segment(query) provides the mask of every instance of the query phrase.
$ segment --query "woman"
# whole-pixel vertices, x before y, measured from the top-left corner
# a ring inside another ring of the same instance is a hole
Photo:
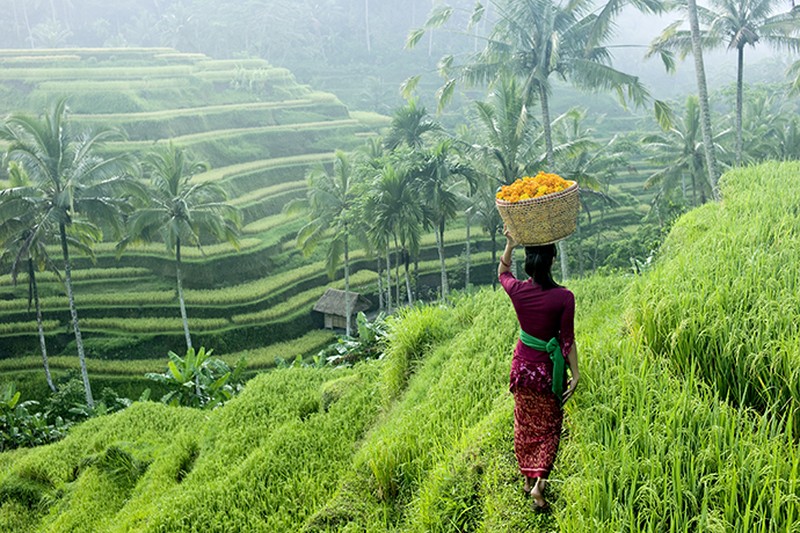
[[[531,495],[534,510],[546,510],[549,506],[544,497],[546,480],[553,466],[559,443],[563,418],[562,405],[573,395],[579,379],[577,351],[574,339],[574,314],[575,304],[573,292],[554,283],[550,270],[556,258],[556,245],[526,247],[525,271],[531,278],[525,281],[516,280],[510,271],[513,250],[517,245],[506,229],[507,243],[498,268],[499,281],[510,297],[520,324],[520,337],[515,348],[510,373],[510,388],[515,400],[514,447],[520,470],[525,477],[525,491]],[[565,389],[566,367],[563,353],[566,357],[572,376]]]

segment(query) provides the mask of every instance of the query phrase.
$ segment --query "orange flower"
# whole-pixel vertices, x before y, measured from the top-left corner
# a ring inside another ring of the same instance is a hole
[[[534,177],[524,176],[513,183],[502,187],[496,195],[497,198],[508,202],[516,202],[531,198],[535,198],[562,191],[573,185],[574,182],[565,180],[556,174],[540,172]]]

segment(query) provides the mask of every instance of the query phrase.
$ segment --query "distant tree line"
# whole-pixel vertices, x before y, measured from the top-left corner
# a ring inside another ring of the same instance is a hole
[[[386,58],[387,53],[395,54],[402,49],[408,29],[422,23],[434,3],[429,0],[406,0],[399,2],[368,0],[255,0],[251,1],[179,0],[125,0],[110,2],[103,0],[51,0],[35,4],[27,0],[4,0],[0,5],[0,22],[5,30],[0,36],[0,47],[25,48],[47,48],[71,46],[168,46],[187,52],[199,52],[222,58],[249,56],[262,57],[276,64],[283,65],[312,60],[345,65],[357,60]],[[461,46],[465,38],[457,36],[438,36],[435,44],[437,54],[445,50],[440,43],[455,41]],[[475,2],[459,0],[465,10]]]

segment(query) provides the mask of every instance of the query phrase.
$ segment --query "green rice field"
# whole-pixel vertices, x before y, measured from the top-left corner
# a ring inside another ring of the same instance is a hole
[[[513,399],[508,391],[508,367],[519,326],[506,294],[486,288],[454,297],[448,304],[414,305],[391,316],[381,357],[346,368],[289,367],[259,374],[232,401],[210,413],[143,401],[113,415],[97,417],[73,428],[64,440],[42,447],[0,453],[0,531],[85,531],[446,532],[748,532],[789,533],[800,531],[800,453],[798,427],[797,265],[800,261],[800,164],[774,163],[727,173],[721,180],[723,200],[688,213],[676,223],[653,266],[640,274],[598,275],[569,283],[577,298],[576,330],[582,381],[566,409],[565,429],[550,487],[551,514],[532,513],[513,454]],[[252,354],[260,367],[276,353]],[[126,362],[140,372],[155,362]],[[115,366],[95,361],[97,371],[112,372]],[[780,199],[772,192],[775,183],[783,185]],[[306,337],[306,348],[325,339]]]

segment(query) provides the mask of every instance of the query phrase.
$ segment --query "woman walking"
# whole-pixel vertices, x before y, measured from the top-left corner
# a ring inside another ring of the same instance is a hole
[[[550,507],[544,497],[546,481],[554,463],[559,444],[563,419],[563,405],[575,391],[579,378],[577,351],[574,339],[574,320],[575,300],[572,292],[554,282],[550,271],[556,257],[556,245],[525,246],[525,270],[530,278],[524,281],[517,280],[510,271],[513,250],[518,245],[508,232],[504,231],[507,242],[498,267],[498,279],[511,299],[520,325],[520,336],[515,348],[510,371],[510,389],[515,398],[514,420],[514,447],[520,470],[525,477],[525,491],[531,495],[533,508],[540,512]],[[572,377],[567,381],[565,358]]]

